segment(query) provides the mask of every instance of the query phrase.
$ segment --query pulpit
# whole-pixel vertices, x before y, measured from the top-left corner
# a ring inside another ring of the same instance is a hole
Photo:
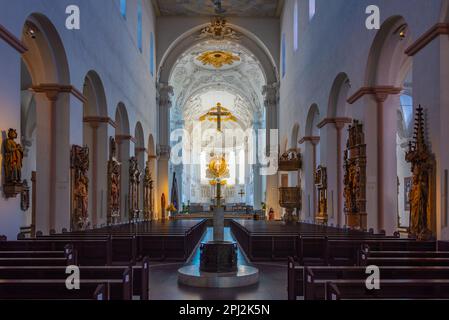
[[[283,186],[279,188],[279,206],[287,210],[284,216],[284,220],[288,222],[291,221],[296,221],[300,218],[292,213],[296,209],[301,210],[302,206],[301,194],[301,190],[300,186],[294,187]],[[297,172],[301,169],[302,165],[302,160],[300,152],[296,149],[292,149],[282,154],[279,160],[279,171],[290,172]]]
[[[279,190],[279,203],[282,208],[286,209],[286,213],[284,217],[284,221],[297,221],[298,217],[293,214],[294,209],[300,210],[302,206],[301,205],[301,189],[298,187],[280,187]]]

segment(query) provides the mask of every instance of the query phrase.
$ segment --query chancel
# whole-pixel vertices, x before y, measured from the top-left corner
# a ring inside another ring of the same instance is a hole
[[[187,1],[165,0],[73,0],[69,3],[55,0],[15,0],[0,3],[0,299],[97,300],[288,300],[449,299],[449,125],[449,0],[410,1],[406,0],[211,0]],[[66,267],[80,274],[80,290],[68,290]],[[207,316],[218,311],[188,304],[182,311],[186,314]],[[378,289],[366,285],[369,275],[381,274]]]

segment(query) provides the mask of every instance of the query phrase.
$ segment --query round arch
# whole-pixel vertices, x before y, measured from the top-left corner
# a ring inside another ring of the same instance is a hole
[[[184,33],[180,36],[168,47],[161,60],[158,70],[158,83],[165,84],[169,82],[170,76],[172,69],[180,55],[186,51],[191,47],[205,40],[200,38],[196,35],[205,27],[209,24],[203,24],[195,27]],[[264,43],[255,35],[246,29],[236,25],[227,23],[229,26],[242,35],[242,36],[238,43],[254,54],[261,64],[265,74],[268,84],[279,82],[279,78],[275,61]]]
[[[115,133],[116,137],[116,141],[118,145],[118,161],[121,162],[121,191],[120,195],[121,199],[121,204],[120,213],[121,219],[127,219],[130,214],[126,211],[129,191],[129,163],[131,143],[130,128],[128,113],[125,105],[121,101],[117,106],[115,117],[116,128]]]
[[[398,172],[399,166],[397,150],[398,116],[397,111],[401,104],[400,95],[403,90],[404,84],[412,69],[413,58],[404,53],[413,42],[411,31],[407,22],[402,16],[395,15],[385,20],[373,41],[367,62],[365,78],[365,86],[373,88],[386,88],[387,93],[385,101],[379,102],[372,96],[365,99],[366,108],[364,126],[367,145],[367,156],[373,155],[377,156],[377,161],[367,161],[367,175],[377,176],[377,191],[376,196],[369,196],[367,200],[367,211],[375,214],[368,214],[368,227],[375,227],[379,230],[385,230],[387,234],[392,234],[398,229]],[[377,122],[373,126],[369,120],[368,110],[375,110]]]
[[[48,84],[70,85],[70,77],[68,61],[64,46],[57,30],[49,18],[40,13],[33,13],[27,17],[22,30],[21,40],[28,49],[21,57],[21,88],[22,108],[21,121],[23,128],[22,135],[27,149],[23,167],[23,176],[29,181],[34,174],[36,178],[36,194],[34,198],[39,199],[36,203],[32,203],[29,211],[24,216],[23,225],[32,225],[32,230],[46,234],[70,228],[70,182],[67,178],[70,174],[70,145],[70,97],[66,94],[60,94],[52,105],[46,94],[48,90]],[[36,217],[31,217],[34,210]]]
[[[90,70],[85,77],[83,88],[83,95],[87,98],[83,106],[83,144],[89,148],[90,164],[90,168],[88,175],[90,184],[89,191],[89,199],[88,214],[91,219],[93,229],[105,222],[106,213],[103,209],[107,206],[105,197],[102,194],[103,190],[107,190],[107,182],[105,178],[101,178],[107,176],[107,169],[103,164],[107,162],[108,152],[108,131],[107,124],[98,119],[107,117],[107,105],[104,87],[101,79],[95,70]]]

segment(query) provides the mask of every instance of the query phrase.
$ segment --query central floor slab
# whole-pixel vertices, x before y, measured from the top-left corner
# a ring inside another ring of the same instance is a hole
[[[238,263],[237,272],[221,273],[200,272],[200,250],[199,246],[191,259],[187,264],[178,270],[178,282],[185,285],[193,287],[212,288],[232,288],[249,286],[258,283],[259,279],[259,270],[251,265],[244,256],[240,250],[240,248],[237,249]],[[229,228],[224,228],[224,235],[225,241],[235,242],[235,239],[233,238]],[[213,232],[209,227],[202,241],[205,242],[212,238]]]

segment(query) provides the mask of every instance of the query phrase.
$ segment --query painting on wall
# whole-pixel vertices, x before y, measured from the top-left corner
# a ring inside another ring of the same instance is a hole
[[[405,177],[404,180],[404,210],[406,211],[410,211],[410,197],[409,197],[412,184],[412,177]]]

